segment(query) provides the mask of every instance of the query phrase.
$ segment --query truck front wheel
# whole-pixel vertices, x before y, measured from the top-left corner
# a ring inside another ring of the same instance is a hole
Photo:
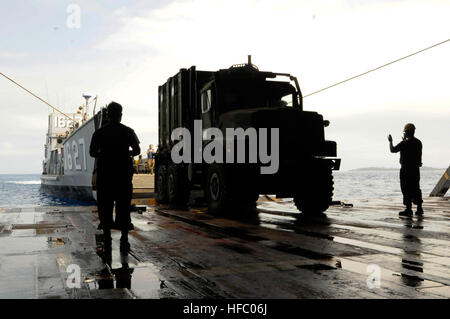
[[[333,192],[333,179],[331,167],[327,165],[320,165],[319,167],[315,167],[314,170],[311,170],[312,174],[309,174],[305,181],[302,182],[302,186],[294,197],[294,202],[297,208],[303,213],[312,214],[322,213],[328,209],[332,200]]]

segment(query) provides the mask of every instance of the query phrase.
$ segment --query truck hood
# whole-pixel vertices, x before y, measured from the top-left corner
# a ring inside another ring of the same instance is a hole
[[[304,111],[296,108],[288,107],[266,108],[259,108],[243,109],[232,111],[222,114],[219,118],[219,127],[224,134],[227,128],[236,128],[240,127],[244,129],[253,127],[258,130],[260,128],[266,128],[270,131],[271,128],[279,128],[279,140],[280,152],[287,158],[293,156],[298,156],[300,152],[305,155],[318,155],[324,152],[321,151],[325,142],[324,131],[323,116],[316,112]]]

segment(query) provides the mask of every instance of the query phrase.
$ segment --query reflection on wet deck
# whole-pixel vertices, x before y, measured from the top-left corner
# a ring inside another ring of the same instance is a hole
[[[256,210],[236,213],[227,219],[209,215],[203,207],[180,210],[163,206],[149,206],[147,212],[131,214],[136,229],[130,233],[131,253],[123,255],[118,248],[120,233],[114,231],[112,249],[105,248],[101,232],[96,230],[97,218],[94,207],[52,207],[0,209],[0,298],[450,298],[450,202],[446,199],[426,199],[424,207],[426,211],[424,218],[398,218],[401,200],[381,199],[352,202],[353,206],[333,206],[324,215],[306,216],[297,212],[290,201],[261,197]],[[368,283],[374,265],[379,273],[380,286],[369,288]],[[80,270],[79,288],[73,286],[74,280],[69,265],[78,265]]]

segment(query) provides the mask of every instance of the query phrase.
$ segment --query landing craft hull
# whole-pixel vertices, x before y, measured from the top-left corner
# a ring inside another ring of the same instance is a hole
[[[99,126],[101,118],[101,111],[97,115],[90,119],[77,129],[63,142],[61,167],[64,168],[59,170],[59,174],[41,174],[41,190],[45,193],[59,197],[77,200],[88,201],[92,201],[96,199],[96,194],[92,187],[92,175],[94,168],[95,159],[89,155],[89,149],[92,136],[94,132]]]
[[[64,181],[50,181],[46,179],[47,176],[43,175],[41,178],[41,191],[47,194],[62,198],[73,199],[81,201],[91,201],[95,200],[95,190],[93,193],[92,187],[67,185]],[[49,176],[50,177],[55,177],[57,178],[62,176]]]

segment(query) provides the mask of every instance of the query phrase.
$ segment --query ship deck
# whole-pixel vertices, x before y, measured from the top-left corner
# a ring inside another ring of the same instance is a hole
[[[0,209],[0,298],[450,298],[450,202],[448,198],[425,198],[425,214],[423,218],[399,218],[397,213],[401,208],[401,200],[371,199],[352,202],[354,206],[332,206],[324,216],[305,217],[296,212],[289,204],[261,196],[257,211],[234,219],[219,218],[208,214],[203,206],[180,211],[166,206],[156,206],[153,199],[147,199],[147,212],[131,214],[136,229],[130,233],[131,252],[127,255],[121,255],[118,248],[120,232],[114,232],[110,264],[105,263],[101,232],[95,230],[98,220],[95,206],[73,207],[68,206]],[[73,277],[71,273],[78,266],[81,276]],[[73,287],[74,281],[78,278],[80,286]]]
[[[133,177],[133,198],[137,199],[139,198],[143,199],[146,198],[153,198],[154,196],[154,175],[150,174],[134,174]]]

